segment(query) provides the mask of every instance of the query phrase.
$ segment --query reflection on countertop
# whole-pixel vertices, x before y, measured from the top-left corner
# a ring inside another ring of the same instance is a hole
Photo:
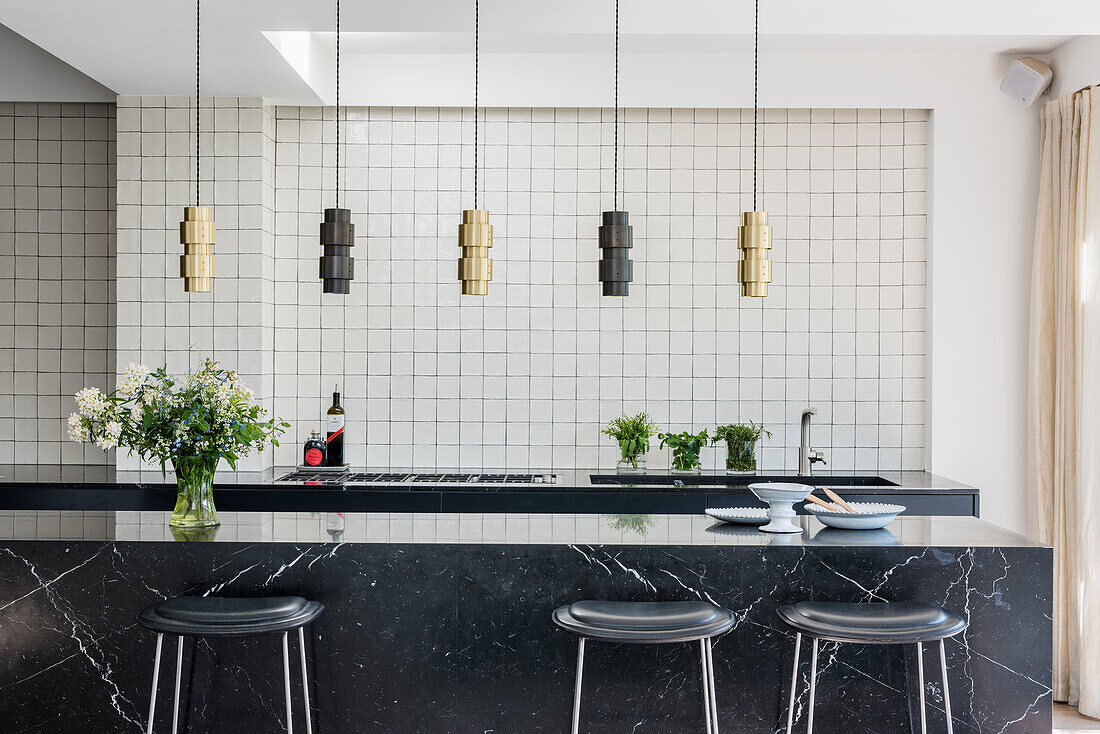
[[[133,511],[38,511],[0,511],[0,544],[15,541],[88,541],[161,542],[177,540],[205,540],[230,543],[342,543],[419,544],[756,546],[853,547],[886,546],[917,547],[1042,547],[1037,542],[974,517],[944,517],[902,516],[880,531],[844,531],[826,527],[813,517],[801,516],[795,520],[805,531],[792,537],[763,533],[752,527],[723,524],[703,515],[635,515],[627,516],[588,514],[548,513],[416,513],[222,512],[222,526],[205,533],[174,534],[167,524],[169,512]]]

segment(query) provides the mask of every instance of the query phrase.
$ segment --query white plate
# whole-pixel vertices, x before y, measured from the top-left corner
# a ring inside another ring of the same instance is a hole
[[[806,504],[805,509],[813,514],[825,525],[836,528],[855,530],[867,530],[883,528],[895,519],[897,515],[905,511],[905,507],[900,505],[875,503],[855,502],[848,503],[857,512],[853,513],[831,511],[811,503]]]
[[[751,508],[743,507],[741,508],[722,508],[706,509],[705,513],[711,517],[724,522],[745,525],[763,525],[769,521],[766,508]]]

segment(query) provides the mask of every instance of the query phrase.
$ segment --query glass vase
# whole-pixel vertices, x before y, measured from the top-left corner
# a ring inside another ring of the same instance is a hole
[[[732,474],[755,474],[757,469],[757,457],[756,453],[757,441],[732,441],[727,441],[726,472]]]
[[[204,457],[180,457],[172,460],[177,479],[178,490],[175,508],[169,521],[169,526],[177,528],[201,528],[218,526],[221,522],[213,501],[213,478],[220,456]]]
[[[616,469],[617,473],[626,474],[643,474],[646,470],[646,457],[644,453],[637,453],[631,445],[631,441],[621,440],[619,443],[621,451],[621,459],[617,462]]]
[[[693,456],[673,455],[671,474],[701,474],[701,461],[697,453]]]

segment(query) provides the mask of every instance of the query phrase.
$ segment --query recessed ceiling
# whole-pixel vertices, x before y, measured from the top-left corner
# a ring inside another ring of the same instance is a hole
[[[761,53],[812,53],[850,54],[1047,53],[1073,36],[1100,34],[1100,3],[1090,0],[1047,0],[1039,10],[1034,0],[927,0],[920,2],[773,0],[761,6]],[[0,22],[119,94],[193,94],[194,4],[177,0],[113,0],[109,3],[90,3],[85,0],[53,0],[49,3],[0,0]],[[261,96],[276,102],[315,104],[331,98],[332,32],[336,4],[285,0],[207,1],[203,7],[204,95]],[[343,24],[349,57],[390,59],[419,55],[469,55],[473,3],[450,0],[373,0],[343,4]],[[738,54],[750,50],[753,3],[749,0],[700,0],[690,3],[667,0],[631,0],[621,5],[623,54]],[[539,2],[481,0],[480,16],[485,54],[600,54],[608,51],[613,8],[611,0],[547,0]],[[350,103],[370,102],[356,97],[354,79],[343,90]],[[370,68],[368,63],[352,63],[351,68]]]

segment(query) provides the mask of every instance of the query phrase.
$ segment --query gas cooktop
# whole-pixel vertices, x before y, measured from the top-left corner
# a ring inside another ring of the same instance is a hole
[[[466,473],[398,473],[376,472],[348,472],[340,473],[304,471],[298,470],[280,477],[275,481],[330,485],[384,485],[426,483],[437,484],[552,484],[557,482],[558,476],[554,474]]]

